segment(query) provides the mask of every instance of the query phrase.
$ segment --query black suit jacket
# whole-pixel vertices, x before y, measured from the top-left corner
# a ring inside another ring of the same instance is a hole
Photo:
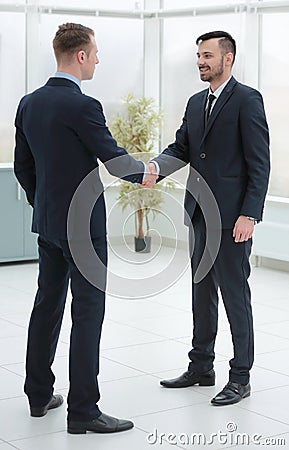
[[[204,113],[208,92],[208,88],[194,95],[189,99],[182,124],[176,134],[176,140],[155,159],[159,163],[161,175],[166,176],[188,162],[201,176],[193,172],[188,180],[185,204],[187,221],[192,218],[196,205],[196,199],[202,206],[202,178],[206,181],[216,200],[219,208],[223,228],[233,228],[236,220],[240,215],[251,216],[261,221],[268,184],[270,167],[269,150],[269,133],[261,94],[256,90],[238,82],[232,77],[217,100],[209,118],[206,129],[204,125]],[[179,167],[166,156],[172,156],[180,161]]]
[[[14,166],[16,176],[26,193],[28,201],[33,207],[33,214],[32,231],[47,237],[67,239],[67,215],[72,198],[77,188],[87,175],[99,166],[97,159],[103,162],[112,174],[133,182],[141,183],[144,169],[142,162],[136,161],[122,148],[118,147],[116,142],[112,137],[106,125],[102,107],[99,101],[83,94],[76,83],[67,79],[59,78],[51,78],[45,85],[22,99],[18,108],[15,121],[16,133],[15,161]],[[91,195],[98,198],[91,215],[90,228],[92,238],[105,235],[106,231],[106,219],[104,199],[102,192],[102,185],[97,171],[87,189],[87,194],[91,202]],[[75,211],[76,218],[81,219],[82,211],[80,204],[80,209]],[[74,236],[79,239],[84,236]]]

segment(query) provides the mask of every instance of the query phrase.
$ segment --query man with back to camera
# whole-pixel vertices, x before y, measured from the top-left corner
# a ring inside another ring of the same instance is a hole
[[[51,368],[54,358],[63,316],[69,280],[71,284],[72,298],[72,326],[70,339],[68,413],[68,433],[80,434],[88,432],[109,433],[127,430],[134,426],[131,421],[114,418],[102,413],[97,405],[100,396],[97,378],[99,371],[99,346],[104,313],[107,258],[105,205],[102,192],[92,211],[90,223],[90,235],[97,258],[92,263],[85,261],[91,271],[97,273],[101,288],[91,284],[82,274],[72,258],[66,230],[68,210],[74,193],[84,178],[98,167],[97,158],[106,163],[113,175],[121,176],[134,183],[142,183],[144,164],[135,160],[122,148],[118,147],[106,126],[101,104],[96,100],[83,94],[80,89],[81,81],[92,79],[95,67],[99,63],[93,29],[77,24],[68,23],[60,26],[54,38],[53,44],[57,65],[57,73],[41,88],[23,98],[19,105],[16,116],[15,174],[26,193],[28,201],[33,207],[33,218],[32,231],[38,233],[39,263],[38,289],[29,325],[26,365],[26,377],[24,390],[28,397],[31,416],[42,417],[51,409],[59,407],[63,402],[62,395],[53,395],[55,378]],[[76,241],[82,245],[82,236],[75,236]],[[96,185],[101,184],[99,176],[95,173]],[[92,195],[97,196],[92,185]]]
[[[188,188],[192,184],[196,186],[195,193],[201,192],[203,180],[208,184],[218,204],[222,225],[220,248],[216,260],[207,275],[198,283],[192,283],[193,336],[191,352],[188,354],[190,361],[187,371],[177,378],[168,380],[163,380],[159,383],[166,388],[181,388],[195,385],[212,387],[215,383],[215,374],[213,366],[215,356],[214,349],[218,317],[218,287],[221,292],[232,335],[234,355],[230,362],[229,380],[224,389],[211,400],[212,404],[217,406],[233,404],[250,395],[249,373],[253,363],[254,351],[253,325],[250,289],[248,283],[250,271],[249,257],[251,252],[252,238],[255,223],[262,220],[263,208],[268,185],[270,167],[269,150],[269,134],[261,94],[256,90],[237,82],[231,74],[236,52],[235,41],[230,34],[222,31],[215,31],[204,34],[197,39],[198,50],[197,55],[201,81],[210,82],[209,88],[194,95],[189,99],[182,124],[176,134],[176,140],[157,157],[149,165],[150,178],[145,179],[145,187],[151,187],[159,174],[167,176],[178,168],[167,156],[171,156],[194,168],[202,177],[197,177],[194,172],[188,181]],[[193,279],[206,246],[206,227],[201,205],[186,191],[185,208],[187,216],[192,223],[195,237],[190,231],[190,244],[194,246],[191,261]]]

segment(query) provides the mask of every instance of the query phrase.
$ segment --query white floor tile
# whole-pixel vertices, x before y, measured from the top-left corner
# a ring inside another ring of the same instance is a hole
[[[284,338],[289,339],[289,319],[288,321],[284,321],[284,322],[280,321],[277,323],[268,323],[265,325],[257,325],[255,328],[260,331],[265,333]],[[288,310],[288,314],[289,316],[289,312]]]
[[[100,373],[98,378],[100,383],[138,376],[143,375],[143,372],[137,370],[107,359],[102,357],[101,356],[100,363]],[[64,389],[67,389],[69,384],[68,369],[68,356],[64,356],[60,357],[56,357],[53,366],[53,371],[56,378],[55,389],[57,392]],[[6,370],[13,374],[19,375],[23,379],[25,375],[24,363],[17,364],[12,364],[1,367]]]
[[[33,269],[25,268],[25,265],[18,264],[14,266],[6,267],[4,266],[0,274],[0,285],[5,286],[11,289],[14,289],[23,293],[34,296],[37,288],[37,268]]]
[[[142,416],[136,417],[135,420],[136,425],[144,430],[148,433],[155,433],[156,429],[158,434],[165,433],[165,436],[172,432],[176,437],[173,441],[184,448],[193,448],[192,444],[185,446],[184,436],[190,437],[194,434],[200,433],[203,437],[201,442],[208,445],[202,445],[201,448],[211,448],[218,449],[225,448],[235,443],[234,431],[229,432],[227,428],[235,429],[237,433],[246,433],[250,436],[256,433],[260,434],[265,437],[269,435],[288,432],[289,428],[288,425],[284,424],[248,411],[245,414],[241,409],[234,406],[220,408],[212,406],[206,403],[201,403],[173,410]],[[227,444],[221,445],[218,441],[218,437],[212,438],[214,433],[224,433],[227,438]],[[213,439],[214,445],[208,443]],[[247,399],[242,402],[250,401]]]
[[[117,380],[125,378],[129,378],[142,375],[142,372],[123,365],[116,362],[101,358],[100,363],[100,367],[99,382],[101,383],[109,381]],[[53,371],[56,377],[55,389],[58,391],[65,388],[68,388],[69,384],[68,361],[68,357],[59,357],[54,360],[53,366]]]
[[[161,342],[145,344],[118,349],[106,350],[102,351],[102,355],[107,358],[125,365],[147,373],[153,373],[162,370],[167,370],[180,367],[184,367],[187,363],[186,357],[188,350],[186,345],[172,340],[168,340]]]
[[[105,321],[103,326],[101,342],[101,346],[102,350],[123,347],[131,345],[142,344],[150,342],[156,342],[164,339],[160,336],[156,333],[155,334],[144,331],[139,327],[134,327],[116,323]]]
[[[56,357],[54,362],[52,366],[52,369],[56,378],[55,383],[55,391],[58,391],[67,388],[69,383],[68,378],[68,359],[66,355],[61,357]],[[20,363],[16,364],[12,364],[1,366],[8,371],[12,374],[10,375],[15,374],[23,380],[22,384],[24,384],[25,370],[25,363]],[[22,391],[20,395],[23,395],[23,387]]]
[[[155,252],[154,248],[150,254],[140,254],[133,251],[129,251],[123,246],[114,246],[109,257],[109,271],[113,273],[117,273],[117,275],[126,279],[129,273],[129,278],[137,278],[143,286],[148,281],[158,276],[167,275],[166,270],[170,267],[169,275],[172,277],[165,279],[164,287],[171,286],[169,285],[175,286],[178,282],[181,276],[187,269],[189,265],[189,260],[187,256],[187,252],[182,250],[175,250],[174,248],[162,246],[159,252]],[[108,276],[108,291],[110,286],[110,281]],[[154,292],[158,293],[158,286]]]
[[[26,346],[26,336],[13,337],[3,338],[0,339],[0,366],[16,363],[25,362]],[[56,356],[64,356],[68,353],[68,348],[67,344],[59,342],[57,349]]]
[[[8,286],[4,286],[0,284],[1,294],[1,308],[0,317],[6,314],[16,314],[23,313],[27,314],[31,311],[34,299],[34,296],[33,296],[18,289]]]
[[[178,342],[180,342],[186,344],[187,346],[188,352],[192,347],[192,338],[193,337],[189,336],[184,338],[180,338],[174,339]],[[226,360],[230,359],[226,355],[219,353],[215,352],[215,362],[217,362]],[[187,366],[189,361],[187,357],[186,367]],[[221,333],[221,332],[222,331],[218,332]],[[222,348],[219,349],[222,350]]]
[[[190,286],[188,285],[187,289],[183,289],[176,294],[176,293],[167,292],[161,293],[150,300],[155,303],[164,305],[165,306],[173,308],[180,311],[186,311],[191,314],[192,308],[191,303]]]
[[[255,333],[255,354],[258,355],[260,354],[273,352],[277,351],[281,349],[289,349],[289,340],[281,337],[271,335],[262,331],[256,330]]]
[[[21,327],[27,331],[29,323],[30,313],[30,309],[29,312],[23,313],[12,313],[14,312],[7,313],[3,312],[3,313],[0,312],[1,319],[5,321],[18,326]]]
[[[0,400],[2,399],[6,399],[14,397],[22,396],[23,394],[23,386],[24,382],[23,377],[22,377],[11,372],[5,369],[0,367]]]
[[[101,396],[100,407],[103,412],[118,416],[134,417],[140,415],[153,413],[157,411],[179,408],[179,407],[208,401],[205,396],[191,390],[166,390],[161,387],[155,377],[148,375],[144,376],[104,383],[101,388]]]
[[[165,338],[179,338],[191,335],[192,331],[192,315],[187,312],[181,312],[177,311],[173,314],[168,316],[157,316],[146,319],[144,318],[128,323],[132,326],[150,333],[156,334]]]
[[[99,379],[100,383],[106,382],[108,381],[112,381],[129,378],[142,375],[142,371],[134,369],[102,357],[100,363],[100,370]]]
[[[255,329],[255,355],[259,355],[265,353],[269,353],[277,351],[281,349],[289,349],[289,340],[285,338],[277,336],[271,335],[262,331],[259,331],[259,329]],[[216,352],[231,358],[233,354],[233,348],[230,331],[219,331],[217,335],[215,349]]]
[[[2,319],[0,319],[0,339],[2,338],[6,338],[26,335],[26,328],[12,323]]]
[[[10,372],[17,375],[22,377],[23,379],[25,375],[25,366],[23,361],[22,363],[10,364],[1,366],[1,368],[5,369]]]
[[[15,449],[13,450],[17,449],[16,450],[20,448],[16,447],[16,445],[14,445],[7,443],[3,442],[2,444],[0,441],[0,450],[11,450]]]
[[[257,355],[255,359],[255,364],[256,366],[265,368],[274,372],[277,372],[281,374],[289,375],[289,365],[288,350],[283,350],[270,353]]]
[[[262,305],[254,302],[253,307],[253,313],[255,328],[256,328],[263,324],[269,325],[270,324],[282,322],[289,320],[289,311],[286,312],[285,310],[277,308],[274,304],[274,306]]]
[[[26,344],[26,340],[25,336],[17,336],[15,337],[9,337],[0,339],[0,366],[10,364],[17,362],[23,362],[25,358]]]
[[[108,435],[103,435],[91,433],[87,433],[86,435],[70,435],[65,432],[55,433],[38,437],[12,442],[20,450],[48,450],[52,449],[59,450],[94,450],[98,449],[103,450],[118,450],[122,449],[147,450],[152,449],[152,446],[146,441],[146,434],[141,430],[135,428],[125,432]],[[172,446],[166,443],[160,447],[164,450],[172,450]]]
[[[259,391],[266,391],[267,389],[271,389],[275,387],[289,386],[289,375],[285,375],[266,369],[259,367],[255,364],[251,371],[251,377],[252,395]],[[264,396],[266,393],[264,392]]]
[[[131,324],[132,325],[127,325],[115,322],[105,319],[102,329],[101,346],[102,350],[108,349],[119,348],[131,345],[140,344],[148,342],[155,342],[160,341],[164,339],[164,337],[151,333],[139,329]],[[60,339],[61,342],[69,343],[70,339],[70,328],[65,327],[61,330]]]
[[[289,410],[288,406],[289,390],[289,384],[288,386],[278,387],[273,388],[265,391],[260,392],[256,392],[254,396],[249,403],[241,402],[239,407],[248,410],[252,411],[264,416],[272,418],[277,421],[285,423],[289,425]]]
[[[30,417],[28,404],[26,396],[8,399],[0,401],[0,415],[1,419],[0,424],[0,435],[2,439],[9,442],[15,439],[24,439],[28,437],[43,435],[51,433],[65,430],[66,422],[66,409],[64,405],[60,408],[50,411],[45,417],[39,418],[34,418]]]
[[[252,288],[252,294],[254,302],[257,302],[263,304],[267,304],[271,306],[276,305],[281,298],[288,297],[289,285],[289,280],[288,273],[264,268],[255,268],[252,272],[250,279],[250,284]]]
[[[273,302],[274,306],[275,307],[287,311],[287,314],[285,311],[286,317],[286,318],[288,317],[289,303],[289,298],[288,293],[286,297],[279,298],[275,301]]]
[[[175,314],[176,310],[173,308],[167,306],[152,302],[146,299],[127,300],[114,298],[108,296],[106,303],[106,318],[115,322],[128,324],[137,320],[157,317],[162,316],[171,316]]]

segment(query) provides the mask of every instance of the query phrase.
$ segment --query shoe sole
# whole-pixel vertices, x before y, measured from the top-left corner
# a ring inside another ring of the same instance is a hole
[[[88,432],[92,432],[100,434],[107,434],[116,433],[129,430],[133,428],[133,426],[132,426],[122,429],[110,431],[104,431],[106,430],[100,431],[96,431],[92,429],[86,428],[85,429],[81,428],[73,428],[69,427],[67,428],[67,432],[70,434],[85,434]]]
[[[206,380],[201,380],[201,381],[184,385],[184,384],[177,386],[168,385],[160,382],[161,386],[168,388],[184,388],[192,386],[198,385],[201,387],[205,387],[214,386],[215,384],[215,379],[214,381]]]
[[[67,432],[70,434],[85,434],[90,430],[85,429],[81,429],[67,428]]]

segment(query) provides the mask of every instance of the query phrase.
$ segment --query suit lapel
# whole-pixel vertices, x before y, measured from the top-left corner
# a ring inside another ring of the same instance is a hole
[[[205,130],[204,129],[204,113],[207,99],[208,95],[208,89],[203,91],[202,90],[202,95],[199,100],[199,105],[197,110],[196,111],[196,117],[200,118],[199,119],[199,126],[200,134],[201,132],[200,139],[203,135]]]
[[[202,134],[204,134],[205,130],[205,109],[209,92],[209,89],[207,89],[204,93],[201,103],[201,112],[200,117],[202,129]]]
[[[201,145],[212,127],[215,121],[223,107],[229,99],[233,92],[234,87],[237,83],[237,81],[232,77],[226,86],[217,100],[216,103],[213,108],[208,120],[206,128],[205,127],[204,132]],[[207,96],[206,94],[205,98],[205,102],[206,102]],[[203,112],[205,108],[205,104],[204,107]]]

